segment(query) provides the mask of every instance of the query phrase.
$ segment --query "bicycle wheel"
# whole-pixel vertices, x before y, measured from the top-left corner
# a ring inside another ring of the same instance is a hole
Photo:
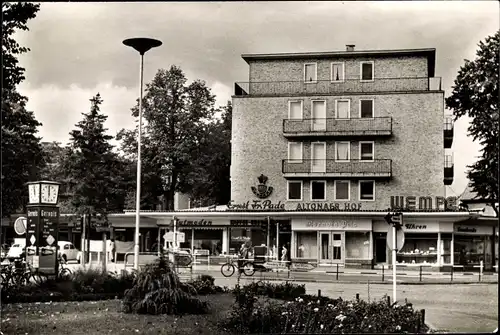
[[[247,276],[252,276],[255,272],[255,270],[253,264],[254,263],[248,262],[243,265],[243,273]]]
[[[233,264],[229,263],[226,263],[221,266],[221,272],[224,277],[230,277],[234,274],[235,270],[235,268]]]
[[[46,281],[47,279],[47,278],[44,274],[36,273],[31,273],[30,277],[28,281],[28,282],[32,282],[31,281],[38,285]]]

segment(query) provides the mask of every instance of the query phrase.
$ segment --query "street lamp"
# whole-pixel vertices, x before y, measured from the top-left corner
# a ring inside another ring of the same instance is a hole
[[[131,38],[123,41],[123,44],[133,48],[140,53],[141,60],[140,61],[140,88],[139,111],[139,121],[138,144],[137,171],[136,205],[135,239],[134,256],[134,269],[138,270],[139,252],[139,232],[140,210],[141,173],[141,149],[142,127],[142,111],[143,89],[143,68],[144,54],[152,48],[161,46],[162,42],[158,40],[149,38]]]

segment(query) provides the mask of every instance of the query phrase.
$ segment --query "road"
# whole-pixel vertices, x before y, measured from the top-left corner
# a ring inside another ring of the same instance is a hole
[[[439,331],[458,332],[491,332],[498,327],[498,285],[493,283],[498,281],[497,275],[484,275],[480,284],[477,275],[454,274],[454,284],[450,284],[450,275],[432,274],[424,275],[421,283],[418,273],[408,273],[398,277],[397,296],[398,301],[402,301],[406,298],[417,309],[426,309],[426,323]],[[336,280],[336,274],[316,273],[292,273],[293,281],[299,284],[305,284],[307,294],[317,294],[320,289],[322,294],[333,298],[354,299],[358,292],[361,299],[369,300],[380,299],[386,294],[392,297],[391,272],[386,276],[382,284],[380,274],[368,274],[342,273]],[[232,287],[237,283],[236,275],[226,279],[216,268],[199,267],[193,271],[193,276],[202,273],[212,275],[215,279],[216,285]],[[251,277],[241,276],[241,285],[252,281],[269,279],[283,281],[289,279],[287,272],[262,274],[258,273]],[[118,272],[123,269],[123,265],[112,264],[108,268]],[[75,269],[80,266],[72,263],[69,267]]]

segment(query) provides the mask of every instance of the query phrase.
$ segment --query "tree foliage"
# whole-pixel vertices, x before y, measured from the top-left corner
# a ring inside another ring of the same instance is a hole
[[[107,213],[115,211],[122,211],[125,202],[126,190],[130,181],[124,171],[127,171],[127,162],[112,151],[113,147],[109,142],[113,137],[106,134],[107,129],[103,126],[108,116],[100,113],[100,107],[102,100],[99,93],[89,101],[91,101],[91,108],[89,113],[82,113],[83,119],[75,125],[76,129],[70,132],[70,143],[63,167],[67,174],[66,179],[72,191],[71,203],[77,214],[86,214],[93,215],[100,214],[107,218]]]
[[[173,209],[175,191],[190,193],[191,184],[187,176],[193,169],[193,163],[206,130],[207,125],[213,116],[214,110],[215,97],[203,81],[196,80],[189,84],[182,70],[176,66],[171,66],[170,70],[160,69],[150,83],[146,85],[143,106],[144,128],[141,149],[142,161],[141,206],[154,207],[158,202],[159,196],[165,199],[167,209]],[[130,157],[135,157],[137,150],[137,130],[128,130],[122,129],[116,138],[122,141],[122,150]],[[133,116],[138,117],[138,106],[132,109]]]
[[[230,185],[231,137],[232,107],[231,102],[228,101],[227,105],[219,109],[221,113],[221,120],[209,123],[206,127],[204,135],[200,142],[195,159],[193,162],[193,167],[187,177],[191,197],[196,200],[196,206],[206,206],[216,204],[227,204],[230,200]]]
[[[25,69],[20,66],[17,57],[30,49],[19,45],[13,37],[14,33],[19,30],[28,30],[27,22],[35,17],[40,5],[31,3],[2,3],[2,101],[1,105],[2,111],[2,172],[1,176],[2,192],[2,216],[8,216],[23,207],[27,200],[25,183],[38,178],[38,172],[42,161],[40,139],[35,136],[41,123],[36,120],[33,112],[26,110],[27,97],[21,96],[15,87],[25,79],[24,74]]]
[[[466,115],[472,119],[468,130],[474,141],[478,141],[482,145],[481,156],[478,161],[468,167],[470,168],[467,174],[473,190],[477,193],[478,197],[490,201],[498,217],[498,211],[493,203],[498,202],[498,196],[499,122],[498,96],[500,35],[498,30],[493,36],[489,36],[483,41],[479,41],[479,48],[476,53],[477,57],[474,61],[465,60],[465,64],[461,67],[455,80],[452,93],[446,100],[446,106],[452,109],[456,120]]]

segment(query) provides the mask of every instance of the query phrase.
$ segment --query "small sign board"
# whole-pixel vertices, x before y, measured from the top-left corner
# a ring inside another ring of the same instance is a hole
[[[309,271],[314,269],[315,268],[312,264],[303,262],[292,262],[291,266],[292,270],[299,271]]]
[[[177,232],[177,243],[184,243],[185,241],[185,233],[183,232]]]
[[[269,269],[277,269],[281,268],[283,269],[287,267],[287,263],[286,262],[274,261],[268,261],[263,264],[263,266]]]
[[[172,232],[166,232],[163,236],[164,240],[167,242],[173,242],[174,238],[174,233]]]
[[[27,219],[24,217],[20,217],[16,219],[14,223],[14,229],[17,235],[23,235],[26,233],[27,229]]]
[[[37,255],[33,255],[32,264],[33,268],[35,268],[36,269],[40,267],[39,264],[39,256]]]

